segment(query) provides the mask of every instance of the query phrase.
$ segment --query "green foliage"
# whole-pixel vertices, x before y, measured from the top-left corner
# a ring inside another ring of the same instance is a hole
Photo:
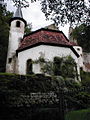
[[[14,75],[15,76],[17,74],[11,73],[0,73],[0,75],[4,75],[7,76],[12,75],[10,76]]]
[[[54,75],[62,75],[62,71],[61,67],[62,67],[63,58],[58,57],[54,57],[54,64],[53,62],[54,66],[53,65],[54,69]]]
[[[56,119],[55,117],[59,115],[58,112],[58,110],[54,109],[52,105],[50,110],[48,108],[46,113],[45,108],[41,107],[43,108],[43,110],[39,109],[35,103],[37,103],[39,99],[37,95],[37,100],[36,102],[34,97],[33,104],[28,106],[29,98],[30,93],[47,93],[52,92],[54,91],[58,96],[61,89],[63,91],[64,103],[65,110],[69,111],[73,109],[73,110],[76,109],[89,108],[90,106],[90,94],[87,90],[82,91],[82,87],[83,87],[80,83],[76,83],[74,80],[69,78],[64,80],[65,79],[61,76],[46,76],[42,74],[32,75],[27,75],[25,76],[12,74],[4,73],[0,73],[0,108],[4,108],[3,109],[1,112],[0,119],[5,120],[5,116],[6,116],[6,120],[10,119],[15,120],[13,119],[19,120],[22,118],[22,120],[26,119],[27,117],[27,120],[31,118],[37,118],[36,116],[41,119],[43,115],[50,115],[55,113],[55,116],[52,116]],[[12,111],[12,115],[10,114],[11,112],[9,111]],[[43,104],[44,107],[45,103],[45,101]],[[17,104],[18,107],[15,107]],[[22,107],[19,105],[23,105]],[[49,117],[50,119],[52,118],[50,117]],[[14,108],[12,107],[13,106],[14,106]],[[41,113],[42,115],[39,114]],[[26,98],[27,96],[27,100]],[[7,117],[8,115],[8,119]],[[23,97],[24,96],[26,97]],[[41,101],[42,103],[42,100]]]
[[[42,67],[41,70],[44,74],[54,75],[54,71],[53,68],[54,70],[53,66],[53,62],[49,61],[46,61]]]
[[[52,83],[53,89],[54,91],[58,91],[63,90],[66,94],[64,96],[65,101],[67,101],[66,104],[65,108],[69,110],[73,109],[77,109],[90,108],[90,87],[88,88],[84,86],[80,83],[75,82],[74,79],[70,78],[68,78],[64,79],[63,77],[59,76],[53,76],[52,79]]]
[[[31,75],[23,76],[19,75],[4,73],[5,74],[1,73],[0,74],[0,84],[1,85],[3,86],[2,87],[3,90],[3,88],[7,88],[8,90],[12,89],[10,90],[14,89],[13,90],[21,91],[25,93],[28,92],[26,93],[35,92],[39,91],[37,92],[44,91],[42,92],[49,91],[52,87],[50,81],[51,81],[51,77],[44,77],[46,76],[39,74],[41,75],[37,74],[39,75],[33,75],[35,74]],[[0,88],[1,90],[1,86]]]
[[[31,24],[27,24],[26,28],[25,26],[25,32],[24,30],[25,34],[29,34],[30,33],[32,28],[32,24],[30,23]]]
[[[11,13],[5,10],[7,9],[4,7],[0,7],[0,72],[4,72],[5,71],[6,61],[7,51],[8,41],[9,27],[9,21],[12,16],[12,13]]]
[[[75,98],[77,98],[78,102],[83,105],[84,108],[90,108],[90,93],[86,92],[78,92],[80,93],[76,94]]]
[[[83,72],[81,74],[82,82],[81,80],[82,85],[89,87],[90,85],[90,73],[86,72],[81,71]]]
[[[12,0],[14,3],[16,7],[21,6],[22,7],[26,7],[24,8],[29,7],[29,2],[26,0]]]
[[[90,73],[88,73],[81,71],[81,82],[82,86],[86,87],[88,90],[89,95],[90,93],[90,89],[88,89],[90,86]]]
[[[57,24],[63,24],[63,25],[68,23],[75,24],[75,23],[77,24],[81,22],[81,23],[86,22],[84,23],[89,23],[89,19],[90,21],[89,17],[90,1],[88,0],[88,4],[89,4],[88,6],[84,0],[31,0],[31,2],[41,1],[40,2],[42,7],[42,11],[45,15],[47,19],[51,19],[52,20]],[[13,0],[13,2],[14,2],[16,6],[27,7],[29,6],[28,0]]]
[[[83,109],[85,110],[74,111],[67,113],[65,117],[65,120],[89,120],[90,118],[90,109]]]
[[[39,64],[37,63],[41,64],[46,62],[44,58],[43,57],[39,57],[38,60],[35,60],[34,59],[33,64]]]
[[[46,120],[59,120],[60,117],[58,116],[60,116],[59,113],[58,109],[52,108],[46,108],[42,109],[39,109],[41,110],[37,111],[33,117],[34,120],[43,120],[41,119]]]
[[[61,76],[52,76],[52,86],[54,91],[59,91],[60,88],[62,88],[66,87],[65,81],[63,77]]]
[[[68,77],[73,78],[76,76],[76,71],[77,73],[76,68],[76,64],[74,60],[71,56],[67,56],[64,61],[64,63],[62,67],[62,73],[63,77],[67,77],[66,78]]]
[[[65,86],[70,90],[80,89],[81,88],[81,84],[77,82],[75,82],[75,80],[71,78],[67,78],[63,81],[65,81]]]
[[[65,78],[75,78],[77,70],[76,72],[76,64],[74,60],[71,56],[68,56],[63,58],[57,57],[55,57],[53,61],[46,61],[43,66],[42,68],[42,72],[46,73],[50,75],[57,75],[55,76],[59,75]]]
[[[83,48],[83,51],[88,52],[90,52],[90,25],[83,24],[79,26],[74,29],[72,33],[72,37],[77,40],[78,44]]]

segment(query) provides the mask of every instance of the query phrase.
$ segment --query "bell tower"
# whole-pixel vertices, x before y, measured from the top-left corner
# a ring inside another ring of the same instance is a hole
[[[17,73],[17,69],[18,63],[17,62],[16,51],[18,48],[20,44],[22,37],[23,39],[24,33],[24,29],[26,25],[26,21],[23,19],[22,10],[21,12],[21,8],[22,7],[18,6],[14,16],[12,19],[11,17],[10,24],[9,39],[8,48],[7,59],[6,68],[6,72],[11,73]]]

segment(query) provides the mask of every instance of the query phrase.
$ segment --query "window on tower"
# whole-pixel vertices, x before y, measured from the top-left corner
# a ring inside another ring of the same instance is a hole
[[[16,23],[16,27],[20,27],[20,21],[17,21]]]
[[[11,63],[12,62],[12,58],[9,58],[8,61],[8,63]]]

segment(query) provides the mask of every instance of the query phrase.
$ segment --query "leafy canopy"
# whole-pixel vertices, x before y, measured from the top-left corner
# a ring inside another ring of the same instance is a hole
[[[32,29],[32,24],[30,23],[29,22],[25,28],[25,32],[24,30],[25,35],[30,33]]]
[[[77,40],[78,44],[82,47],[84,52],[90,52],[90,25],[83,24],[79,26],[74,29],[72,33],[72,37]]]
[[[62,25],[69,23],[72,25],[74,24],[85,23],[89,24],[90,20],[90,0],[31,0],[31,2],[41,1],[40,2],[42,7],[41,9],[43,13],[45,13],[46,18],[48,19],[52,19],[57,25],[61,24]],[[13,1],[17,7],[19,5],[22,7],[28,7],[29,5],[28,0],[13,0]]]
[[[5,7],[1,7],[0,5],[0,72],[4,72],[5,70],[6,61],[7,51],[8,41],[9,27],[9,21],[12,16],[12,13],[8,12],[10,11],[7,11]]]
[[[70,56],[65,57],[61,58],[56,56],[56,58],[55,56],[53,61],[45,61],[44,64],[41,69],[43,73],[49,74],[50,75],[54,75],[58,76],[58,75],[63,77],[66,78],[75,78],[76,74],[77,74],[76,65],[76,64],[73,58]]]

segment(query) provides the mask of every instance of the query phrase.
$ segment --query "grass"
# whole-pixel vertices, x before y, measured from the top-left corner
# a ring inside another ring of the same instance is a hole
[[[72,111],[66,114],[65,119],[66,120],[90,120],[90,109],[86,109],[84,110]]]
[[[0,75],[15,75],[17,74],[11,73],[0,73]]]

